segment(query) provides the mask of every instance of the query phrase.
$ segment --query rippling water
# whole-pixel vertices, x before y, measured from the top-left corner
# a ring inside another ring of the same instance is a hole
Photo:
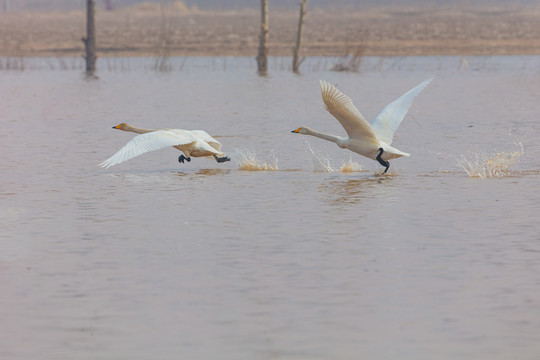
[[[415,58],[393,60],[400,66],[376,66],[393,63],[391,58],[367,59],[362,74],[332,73],[313,61],[299,78],[274,65],[270,78],[259,78],[240,60],[228,59],[227,66],[208,67],[209,59],[192,59],[181,71],[159,74],[143,69],[102,70],[97,81],[85,81],[78,70],[61,71],[30,67],[26,72],[0,72],[1,143],[0,238],[0,358],[8,359],[537,359],[540,349],[540,161],[540,101],[540,62],[538,57],[494,58]],[[319,78],[338,84],[368,119],[373,119],[382,107],[432,74],[437,78],[417,97],[393,144],[412,156],[391,161],[390,174],[382,176],[380,164],[319,140],[289,133],[302,125],[330,133],[344,134],[338,123],[323,108],[318,85]],[[232,162],[221,164],[203,158],[179,165],[174,148],[150,153],[106,170],[97,165],[124,145],[134,135],[110,129],[122,121],[148,128],[204,129],[219,138]],[[484,176],[496,168],[496,176]]]

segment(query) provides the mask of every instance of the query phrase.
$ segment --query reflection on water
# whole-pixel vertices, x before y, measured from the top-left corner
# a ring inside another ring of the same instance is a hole
[[[332,180],[325,184],[320,186],[319,189],[321,192],[325,193],[331,204],[336,205],[346,205],[357,204],[377,197],[382,192],[388,192],[388,187],[393,178],[390,176],[367,176],[365,177],[345,180],[341,179]]]
[[[539,273],[540,153],[538,56],[519,72],[508,57],[487,73],[475,70],[481,59],[468,61],[471,68],[456,72],[458,58],[382,59],[395,65],[373,73],[373,59],[367,59],[360,74],[306,71],[302,76],[276,71],[263,80],[247,70],[242,61],[232,71],[208,71],[208,59],[189,59],[184,70],[158,75],[150,71],[100,72],[98,81],[84,81],[79,71],[33,71],[0,73],[1,125],[0,258],[0,358],[12,360],[41,359],[151,359],[156,358],[242,360],[267,358],[312,359],[372,359],[537,359],[540,349]],[[344,134],[342,127],[325,111],[320,97],[319,78],[341,85],[367,119],[373,118],[383,106],[435,71],[436,79],[410,109],[417,123],[406,117],[393,142],[412,156],[392,161],[389,175],[377,162],[346,151],[324,141],[311,141],[309,147],[289,131],[303,124],[329,133]],[[220,164],[206,158],[179,165],[175,148],[150,153],[106,170],[96,164],[118,149],[119,136],[126,140],[131,137],[111,130],[111,126],[127,120],[154,128],[204,129],[218,135],[232,161]],[[488,155],[469,168],[503,173],[487,181],[471,180],[455,162],[464,153],[478,153],[483,148]],[[526,153],[513,148],[514,137],[523,141]]]
[[[196,171],[188,173],[189,172],[184,172],[180,171],[178,172],[174,172],[175,175],[180,176],[221,176],[229,174],[232,171],[229,169],[200,169]]]

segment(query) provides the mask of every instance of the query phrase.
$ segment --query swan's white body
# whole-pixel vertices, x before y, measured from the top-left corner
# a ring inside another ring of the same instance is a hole
[[[168,147],[173,147],[183,152],[188,159],[191,157],[202,157],[223,156],[221,149],[222,144],[203,130],[190,130],[173,129],[153,130],[139,128],[123,123],[113,127],[116,129],[133,132],[141,134],[130,140],[125,146],[112,156],[100,164],[101,167],[108,168],[148,152],[157,150]]]
[[[351,99],[326,81],[320,81],[322,97],[325,107],[340,123],[348,134],[346,138],[319,132],[306,127],[299,128],[292,132],[313,136],[336,143],[340,148],[344,148],[376,161],[379,154],[383,161],[410,155],[391,146],[394,134],[404,118],[410,107],[414,98],[428,85],[432,78],[421,83],[391,103],[387,105],[371,124],[366,120],[354,105]],[[380,151],[381,147],[383,151],[381,155]]]

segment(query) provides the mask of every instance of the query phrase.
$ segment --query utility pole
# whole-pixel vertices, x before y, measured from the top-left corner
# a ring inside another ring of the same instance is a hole
[[[82,40],[85,45],[85,49],[86,71],[87,75],[93,75],[95,70],[96,56],[96,50],[95,27],[95,0],[87,0],[87,33],[86,37],[83,37]]]
[[[304,17],[306,13],[306,9],[307,0],[302,0],[300,7],[300,11],[298,29],[297,34],[296,45],[293,51],[293,63],[292,67],[294,73],[299,73],[299,68],[301,64],[305,58],[299,59],[300,53]]]
[[[261,30],[259,38],[259,43],[258,54],[256,58],[258,66],[258,71],[259,75],[263,76],[267,75],[268,71],[268,63],[267,59],[268,53],[268,34],[269,30],[268,23],[268,0],[261,0]]]

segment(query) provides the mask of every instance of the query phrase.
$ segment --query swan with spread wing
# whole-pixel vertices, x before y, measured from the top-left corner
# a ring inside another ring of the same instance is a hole
[[[355,106],[350,98],[330,84],[324,81],[320,81],[322,96],[326,110],[338,120],[345,130],[349,137],[341,137],[316,131],[304,126],[292,131],[294,133],[313,136],[336,143],[340,148],[344,148],[379,162],[386,169],[383,173],[387,172],[390,165],[389,160],[400,157],[410,155],[391,146],[395,132],[401,123],[409,109],[414,99],[433,79],[429,78],[384,107],[382,111],[371,124],[365,119]]]
[[[200,130],[162,129],[145,129],[136,127],[125,123],[122,123],[112,128],[141,134],[131,139],[122,149],[100,164],[101,167],[108,168],[148,152],[157,150],[168,147],[173,147],[183,152],[177,160],[182,163],[191,161],[191,157],[213,157],[218,163],[230,161],[230,158],[225,156],[221,151],[221,143],[204,131]]]

